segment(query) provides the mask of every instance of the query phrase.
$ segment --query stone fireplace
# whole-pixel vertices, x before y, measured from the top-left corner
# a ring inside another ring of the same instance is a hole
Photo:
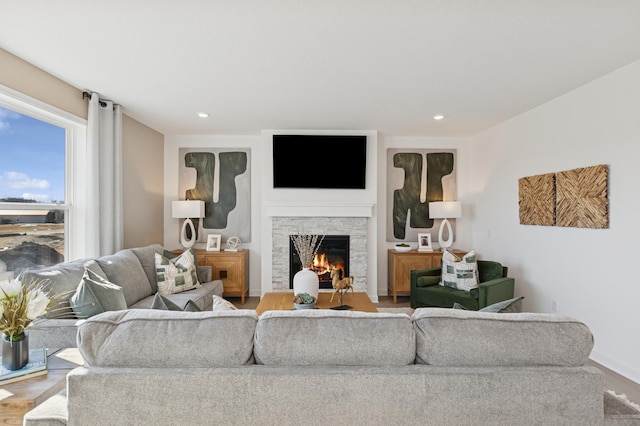
[[[325,235],[325,238],[335,236],[348,237],[348,274],[354,277],[354,291],[367,292],[368,267],[367,244],[367,217],[306,217],[274,216],[272,220],[272,291],[290,291],[293,276],[297,270],[291,271],[292,265],[290,259],[291,248],[290,243],[290,235],[298,233],[316,235]],[[320,288],[332,289],[329,277],[328,285]]]

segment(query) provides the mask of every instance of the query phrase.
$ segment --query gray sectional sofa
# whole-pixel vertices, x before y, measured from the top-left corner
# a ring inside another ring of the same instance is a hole
[[[603,375],[600,370],[584,365],[593,346],[593,337],[586,325],[572,318],[556,315],[527,313],[501,314],[434,308],[418,308],[413,315],[322,310],[270,311],[258,317],[253,310],[190,312],[135,310],[107,312],[88,319],[78,327],[78,345],[86,364],[68,374],[66,395],[57,395],[25,414],[25,426],[63,424],[90,425],[303,425],[603,425]]]
[[[27,282],[36,281],[50,284],[52,294],[61,293],[69,294],[57,314],[52,318],[38,321],[30,327],[30,347],[66,348],[76,346],[77,324],[83,320],[74,316],[74,312],[69,306],[68,300],[79,285],[86,268],[103,278],[122,287],[127,308],[138,309],[151,307],[158,289],[156,278],[155,254],[170,254],[163,246],[156,244],[148,246],[121,250],[115,254],[94,259],[84,259],[35,270],[24,271],[20,277]],[[184,306],[191,300],[200,310],[212,310],[212,295],[222,296],[224,286],[220,280],[211,280],[212,272],[210,266],[198,266],[197,273],[201,287],[180,293],[166,295],[165,297],[178,306]],[[64,313],[64,318],[60,318],[59,312]]]

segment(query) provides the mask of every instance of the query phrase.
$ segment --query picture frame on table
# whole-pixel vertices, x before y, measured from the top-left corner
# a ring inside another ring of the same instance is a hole
[[[206,251],[220,251],[221,249],[221,234],[208,234],[207,239],[206,247]]]
[[[418,233],[418,251],[423,252],[428,252],[433,251],[432,243],[431,238],[431,234],[429,233]]]

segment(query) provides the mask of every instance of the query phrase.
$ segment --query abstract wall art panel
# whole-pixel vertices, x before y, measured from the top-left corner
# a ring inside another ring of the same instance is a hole
[[[545,174],[526,177],[518,179],[519,195],[519,212],[520,224],[527,225],[532,225],[553,226],[555,223],[556,186],[555,185],[555,174],[549,173]]]
[[[556,207],[557,213],[556,225],[564,227],[593,228],[609,228],[608,179],[608,165],[598,165],[590,167],[580,168],[556,173],[557,201]]]
[[[207,234],[221,234],[223,240],[233,236],[240,238],[242,242],[251,242],[251,178],[250,149],[222,148],[179,148],[179,199],[200,200],[205,201],[205,216],[198,231],[198,242],[206,242]]]
[[[387,218],[387,241],[416,241],[419,233],[427,232],[439,226],[441,219],[434,220],[429,218],[429,212],[428,203],[435,201],[456,201],[456,150],[436,149],[405,149],[389,148],[387,152]],[[449,221],[454,226],[455,220]],[[437,241],[437,231],[434,240]]]

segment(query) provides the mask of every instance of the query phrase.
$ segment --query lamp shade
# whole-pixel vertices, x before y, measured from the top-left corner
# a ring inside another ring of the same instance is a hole
[[[203,200],[183,200],[178,201],[172,201],[172,218],[200,218],[204,217],[205,208]]]
[[[457,201],[446,201],[441,202],[429,202],[429,217],[433,219],[458,218],[462,217],[461,216],[461,203]]]

